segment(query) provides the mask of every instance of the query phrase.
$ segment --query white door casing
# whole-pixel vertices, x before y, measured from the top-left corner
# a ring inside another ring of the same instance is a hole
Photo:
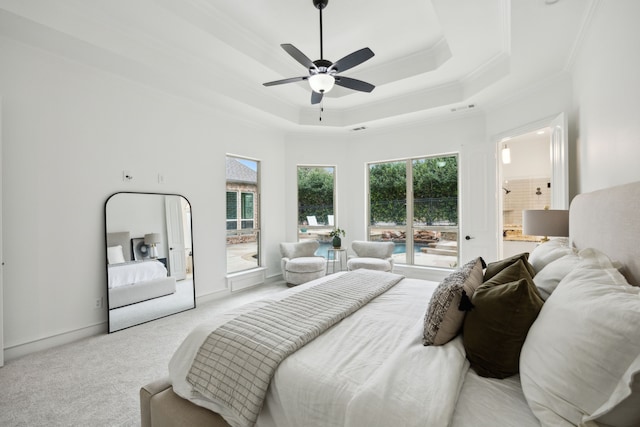
[[[180,196],[165,196],[165,203],[167,229],[168,263],[169,275],[175,277],[177,281],[186,279],[186,261],[183,220],[181,198]]]
[[[2,247],[3,249],[3,242],[2,238],[3,234],[2,215],[2,97],[0,97],[0,367],[4,366],[4,354],[3,331],[3,280],[4,264]]]
[[[569,209],[568,160],[568,138],[567,119],[565,113],[561,113],[553,119],[549,125],[551,129],[550,140],[550,153],[552,172],[551,183],[552,187],[551,198],[551,208],[564,210]]]

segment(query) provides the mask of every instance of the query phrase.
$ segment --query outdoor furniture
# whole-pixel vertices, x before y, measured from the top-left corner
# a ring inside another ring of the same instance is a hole
[[[282,255],[281,266],[283,277],[287,284],[294,286],[322,277],[326,274],[326,261],[324,257],[314,255],[315,251],[320,247],[318,241],[304,241],[293,243],[280,243],[280,250]]]
[[[350,271],[362,268],[367,269],[391,272],[393,269],[393,260],[392,256],[395,246],[393,242],[379,242],[357,241],[353,241],[351,246],[356,255],[350,257],[347,263],[347,269]]]

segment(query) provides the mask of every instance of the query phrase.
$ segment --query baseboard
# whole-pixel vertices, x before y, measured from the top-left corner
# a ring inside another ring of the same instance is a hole
[[[32,353],[71,343],[78,340],[101,334],[108,333],[108,322],[102,322],[97,324],[52,336],[5,348],[4,353],[5,362],[19,358]]]
[[[238,273],[230,274],[226,276],[227,284],[227,288],[232,292],[234,292],[265,283],[265,278],[266,268],[258,268],[247,271]]]
[[[431,281],[440,282],[451,273],[455,269],[431,267],[424,267],[401,265],[394,265],[393,272],[399,274],[401,274],[407,277]]]

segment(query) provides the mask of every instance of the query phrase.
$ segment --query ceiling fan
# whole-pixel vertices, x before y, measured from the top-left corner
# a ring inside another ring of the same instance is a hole
[[[322,11],[327,5],[329,0],[313,0],[314,6],[319,10],[320,22],[320,59],[312,61],[304,54],[291,44],[281,44],[282,48],[297,61],[308,69],[309,75],[307,76],[295,77],[264,83],[264,86],[270,86],[307,80],[312,90],[311,104],[317,104],[321,102],[324,94],[328,92],[333,88],[334,84],[353,90],[365,92],[371,92],[376,86],[363,81],[339,75],[340,73],[352,68],[370,59],[375,54],[368,48],[364,48],[354,52],[333,63],[323,58],[323,42]]]

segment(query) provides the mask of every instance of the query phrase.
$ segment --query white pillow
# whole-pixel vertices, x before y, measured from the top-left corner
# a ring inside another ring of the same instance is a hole
[[[570,254],[567,254],[556,260],[550,263],[543,268],[534,276],[533,280],[537,288],[542,299],[546,300],[556,288],[560,281],[576,268],[581,261],[581,259],[575,252]]]
[[[636,427],[640,425],[640,354],[627,370],[619,383],[607,402],[600,407],[592,416],[585,418],[583,422],[586,427],[601,427],[605,426],[628,427]]]
[[[554,238],[547,242],[541,243],[534,248],[529,255],[528,261],[533,267],[536,274],[550,263],[566,255],[574,252],[574,250],[570,247],[568,238]]]
[[[565,426],[576,425],[598,411],[611,399],[621,380],[626,376],[634,379],[640,366],[635,367],[633,372],[627,372],[640,353],[640,289],[629,285],[621,274],[597,251],[589,250],[581,254],[583,261],[561,281],[556,289],[545,303],[538,317],[529,331],[521,352],[520,363],[520,373],[523,392],[533,412],[543,425]],[[614,398],[613,406],[623,402]]]
[[[124,263],[125,261],[123,254],[123,250],[121,245],[117,245],[117,246],[108,247],[107,249],[107,253],[108,263],[111,264]]]
[[[543,300],[546,300],[556,288],[560,281],[579,265],[584,268],[602,268],[619,267],[619,263],[613,263],[605,253],[593,248],[587,248],[577,252],[572,250],[571,253],[565,255],[551,262],[545,266],[534,276],[533,280]],[[557,253],[557,249],[552,251]]]

